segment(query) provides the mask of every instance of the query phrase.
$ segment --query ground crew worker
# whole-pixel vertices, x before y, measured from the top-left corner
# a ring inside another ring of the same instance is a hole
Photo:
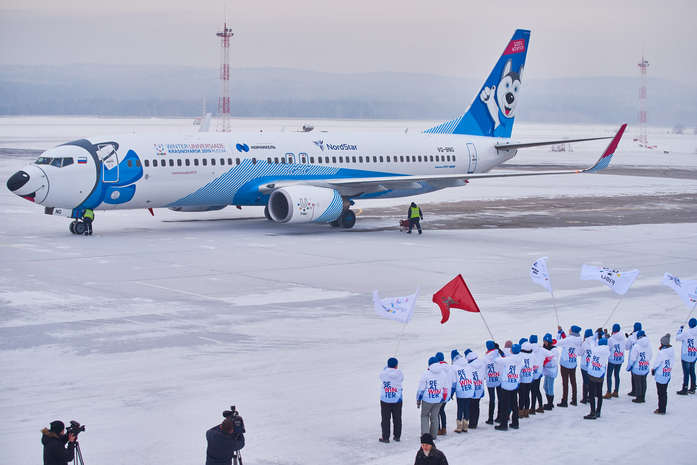
[[[408,209],[409,227],[408,233],[411,233],[414,225],[417,227],[419,234],[422,234],[422,229],[420,225],[420,221],[424,218],[421,209],[413,201]]]
[[[94,214],[93,210],[89,208],[84,211],[82,219],[86,226],[85,235],[91,235],[93,231],[92,228],[92,223],[94,220]]]

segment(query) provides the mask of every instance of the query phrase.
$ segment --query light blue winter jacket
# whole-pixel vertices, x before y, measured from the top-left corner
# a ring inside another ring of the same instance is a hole
[[[693,328],[681,328],[676,335],[676,340],[681,341],[682,343],[681,360],[688,362],[693,362],[697,361],[697,327]]]
[[[656,382],[660,384],[668,384],[671,379],[671,375],[674,357],[674,348],[671,346],[659,350],[654,361],[652,369]]]
[[[388,403],[397,403],[402,401],[402,385],[404,376],[400,369],[385,367],[380,374],[380,378],[382,386],[381,391],[381,401]]]
[[[648,337],[642,337],[635,343],[631,351],[631,355],[628,362],[627,371],[631,371],[633,374],[640,375],[648,375],[650,368],[650,362],[652,355],[652,350],[649,342]]]

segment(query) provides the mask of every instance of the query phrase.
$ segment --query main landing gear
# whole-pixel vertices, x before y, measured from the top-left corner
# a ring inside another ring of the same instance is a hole
[[[330,223],[334,227],[341,227],[347,229],[352,229],[356,222],[356,216],[354,212],[349,209],[345,209],[342,213],[338,219]]]
[[[92,228],[84,221],[80,219],[76,219],[69,224],[69,229],[71,233],[78,235],[92,235]]]

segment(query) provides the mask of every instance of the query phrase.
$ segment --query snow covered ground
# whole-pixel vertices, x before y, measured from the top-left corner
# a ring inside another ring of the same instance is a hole
[[[537,257],[548,255],[562,324],[596,328],[605,320],[618,298],[599,283],[578,280],[582,262],[641,269],[640,277],[623,300],[614,318],[627,330],[635,320],[643,322],[654,349],[663,333],[673,333],[689,314],[677,296],[659,283],[665,270],[687,279],[697,279],[697,227],[691,217],[681,224],[565,228],[426,231],[423,236],[407,236],[396,231],[370,231],[379,220],[359,221],[355,230],[341,231],[321,226],[293,227],[268,224],[255,209],[192,214],[156,211],[155,219],[143,211],[97,213],[95,237],[70,236],[65,219],[43,215],[40,209],[4,189],[5,179],[28,160],[0,155],[0,206],[7,216],[0,226],[0,394],[2,463],[25,464],[41,463],[40,429],[53,419],[76,419],[88,426],[80,438],[87,464],[203,464],[205,452],[204,431],[220,421],[220,412],[235,403],[244,417],[248,431],[244,457],[247,464],[412,464],[420,433],[414,387],[431,354],[470,347],[481,354],[487,334],[478,315],[455,310],[444,326],[430,295],[457,273],[463,274],[499,341],[552,331],[555,325],[551,298],[527,278],[528,267]],[[676,397],[682,374],[678,368],[669,389],[668,416],[656,416],[656,387],[650,379],[646,404],[634,405],[626,395],[630,378],[623,372],[621,398],[606,401],[600,421],[584,422],[585,407],[561,409],[521,421],[521,430],[501,433],[486,425],[461,436],[451,432],[437,444],[454,464],[520,459],[570,464],[601,463],[693,463],[697,397]],[[431,194],[430,202],[476,199],[609,194],[674,193],[697,192],[697,180],[590,175],[484,182]],[[398,356],[406,376],[403,441],[379,444],[379,372],[395,350],[402,325],[376,317],[370,304],[373,288],[386,296],[408,294],[420,288],[415,318],[405,329]],[[142,121],[57,118],[0,119],[0,147],[45,148],[75,137],[140,125]],[[671,154],[647,153],[624,143],[616,159],[619,165],[697,169],[697,137],[666,135],[657,130],[655,135]],[[598,144],[571,152],[521,151],[515,163],[560,163],[552,157],[565,157],[564,163],[592,163],[598,155]],[[564,136],[610,134],[614,128],[563,127]],[[556,137],[560,128],[519,125],[535,138]],[[159,131],[188,128],[189,120],[150,120]],[[396,131],[407,122],[384,122],[380,125]],[[332,127],[369,124],[340,122],[326,122]],[[447,407],[452,430],[455,405]]]

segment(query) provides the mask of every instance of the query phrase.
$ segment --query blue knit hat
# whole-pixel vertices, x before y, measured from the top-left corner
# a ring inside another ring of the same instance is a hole
[[[518,344],[522,346],[522,344],[528,341],[528,339],[526,338],[522,338],[520,339]]]
[[[511,352],[514,354],[519,354],[521,349],[520,345],[518,344],[513,344],[511,348]]]
[[[435,357],[430,357],[428,361],[428,365],[430,366],[438,363],[438,359]]]
[[[633,331],[636,332],[642,330],[642,324],[639,322],[635,322],[633,327]]]
[[[468,348],[468,350],[467,348],[464,352],[464,356],[466,357],[468,355],[472,352],[472,350]]]
[[[438,362],[441,362],[445,360],[444,354],[442,352],[438,352],[435,354],[435,358],[436,358]]]
[[[550,333],[546,333],[543,338],[543,341],[551,343],[553,342],[553,338],[551,334]]]
[[[593,330],[591,329],[586,329],[584,333],[584,338],[592,337],[593,333]]]
[[[460,356],[460,354],[458,350],[457,349],[453,349],[451,352],[451,360],[455,361],[454,360],[455,358]]]
[[[691,318],[688,323],[688,324],[690,328],[695,328],[693,327],[697,326],[697,319],[695,318]]]
[[[572,325],[574,326],[571,326],[570,331],[572,334],[578,335],[576,336],[580,335],[580,332],[582,328],[576,325]]]
[[[487,340],[485,344],[488,351],[495,349],[495,342],[492,340]]]
[[[605,338],[600,338],[598,342],[598,345],[608,345],[608,340]]]
[[[535,344],[538,343],[538,336],[535,334],[531,335],[530,334],[529,341],[531,344]]]
[[[615,323],[612,328],[612,332],[615,333],[620,331],[621,330],[621,326],[617,323]]]
[[[644,330],[639,330],[637,334],[637,339],[644,337],[646,336],[644,335],[646,335]]]
[[[387,362],[387,366],[390,368],[395,368],[398,366],[398,362],[397,358],[392,357],[390,358],[389,358]]]

